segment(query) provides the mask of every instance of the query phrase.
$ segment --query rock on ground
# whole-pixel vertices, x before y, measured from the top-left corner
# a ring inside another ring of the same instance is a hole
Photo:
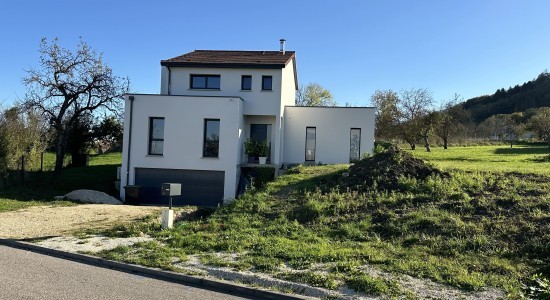
[[[112,204],[116,205],[123,204],[121,201],[103,192],[98,191],[81,189],[82,190],[76,190],[69,193],[65,195],[65,198],[70,200],[83,202],[88,203]]]

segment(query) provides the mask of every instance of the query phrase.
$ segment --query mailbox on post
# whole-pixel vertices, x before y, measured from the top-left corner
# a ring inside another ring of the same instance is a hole
[[[181,196],[181,183],[163,183],[161,186],[161,196],[169,196],[169,209],[163,209],[162,216],[162,228],[171,228],[173,225],[172,196]]]
[[[180,196],[181,194],[181,184],[179,183],[163,183],[161,187],[161,195],[164,196],[169,196],[169,207],[171,210],[172,206],[172,197],[175,196]]]
[[[181,184],[179,183],[163,183],[161,189],[161,195],[164,196],[180,196],[181,194]]]

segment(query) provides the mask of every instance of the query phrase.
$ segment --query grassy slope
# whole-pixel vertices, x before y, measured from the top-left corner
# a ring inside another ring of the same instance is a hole
[[[362,194],[333,188],[344,180],[340,174],[348,168],[341,166],[300,167],[279,178],[264,189],[247,193],[233,203],[217,210],[210,218],[177,223],[173,230],[163,231],[150,223],[145,227],[117,228],[128,234],[144,230],[162,240],[165,246],[153,243],[138,246],[134,249],[126,247],[103,253],[107,257],[171,269],[172,258],[193,254],[200,255],[204,263],[267,272],[277,277],[329,288],[335,288],[344,284],[371,294],[401,294],[407,292],[394,283],[368,275],[361,266],[372,265],[385,271],[427,278],[466,290],[477,290],[487,286],[500,287],[517,296],[522,282],[531,274],[538,272],[548,273],[550,250],[550,178],[542,175],[508,174],[453,171],[450,179],[432,178],[422,183],[410,178],[401,180],[401,191],[387,192],[379,191]],[[226,261],[213,253],[240,253],[238,261]],[[298,273],[284,271],[283,264],[305,271]],[[320,268],[323,272],[309,270],[313,267]]]
[[[120,165],[121,157],[121,153],[112,153],[108,154],[90,156],[90,165],[86,167],[72,168],[66,168],[59,177],[53,177],[51,171],[47,171],[41,174],[37,172],[28,174],[28,178],[24,184],[1,189],[0,192],[0,212],[21,209],[29,206],[44,205],[69,205],[72,203],[65,201],[54,201],[53,197],[57,195],[63,195],[75,189],[90,189],[102,191],[116,196],[116,192],[114,188],[114,182],[116,178],[116,167]],[[50,163],[53,163],[52,155],[48,153],[45,157],[45,169],[49,169]]]

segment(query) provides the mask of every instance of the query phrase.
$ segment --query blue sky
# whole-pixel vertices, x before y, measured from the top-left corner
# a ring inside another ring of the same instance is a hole
[[[74,49],[80,37],[104,55],[104,59],[114,70],[115,74],[130,77],[132,92],[158,93],[160,81],[160,60],[169,58],[198,49],[255,50],[278,50],[280,37],[287,40],[287,50],[297,51],[298,77],[300,83],[317,82],[330,90],[340,104],[368,105],[371,96],[376,89],[392,89],[429,88],[437,101],[447,100],[457,93],[467,98],[494,93],[496,89],[524,83],[550,67],[550,27],[548,20],[550,0],[451,0],[308,1],[288,0],[270,1],[114,1],[35,1],[19,0],[3,2],[0,12],[0,99],[5,105],[24,97],[25,88],[21,81],[26,69],[37,65],[39,44],[42,37],[59,37],[63,46]]]

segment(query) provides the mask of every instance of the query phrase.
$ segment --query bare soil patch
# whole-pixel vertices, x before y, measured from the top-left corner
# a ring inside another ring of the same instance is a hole
[[[35,206],[16,211],[4,212],[0,213],[0,238],[13,238],[17,239],[69,235],[83,229],[88,229],[107,228],[115,224],[130,222],[140,219],[152,214],[156,214],[160,215],[161,208],[148,206],[109,205],[103,204],[86,204],[67,207]]]

